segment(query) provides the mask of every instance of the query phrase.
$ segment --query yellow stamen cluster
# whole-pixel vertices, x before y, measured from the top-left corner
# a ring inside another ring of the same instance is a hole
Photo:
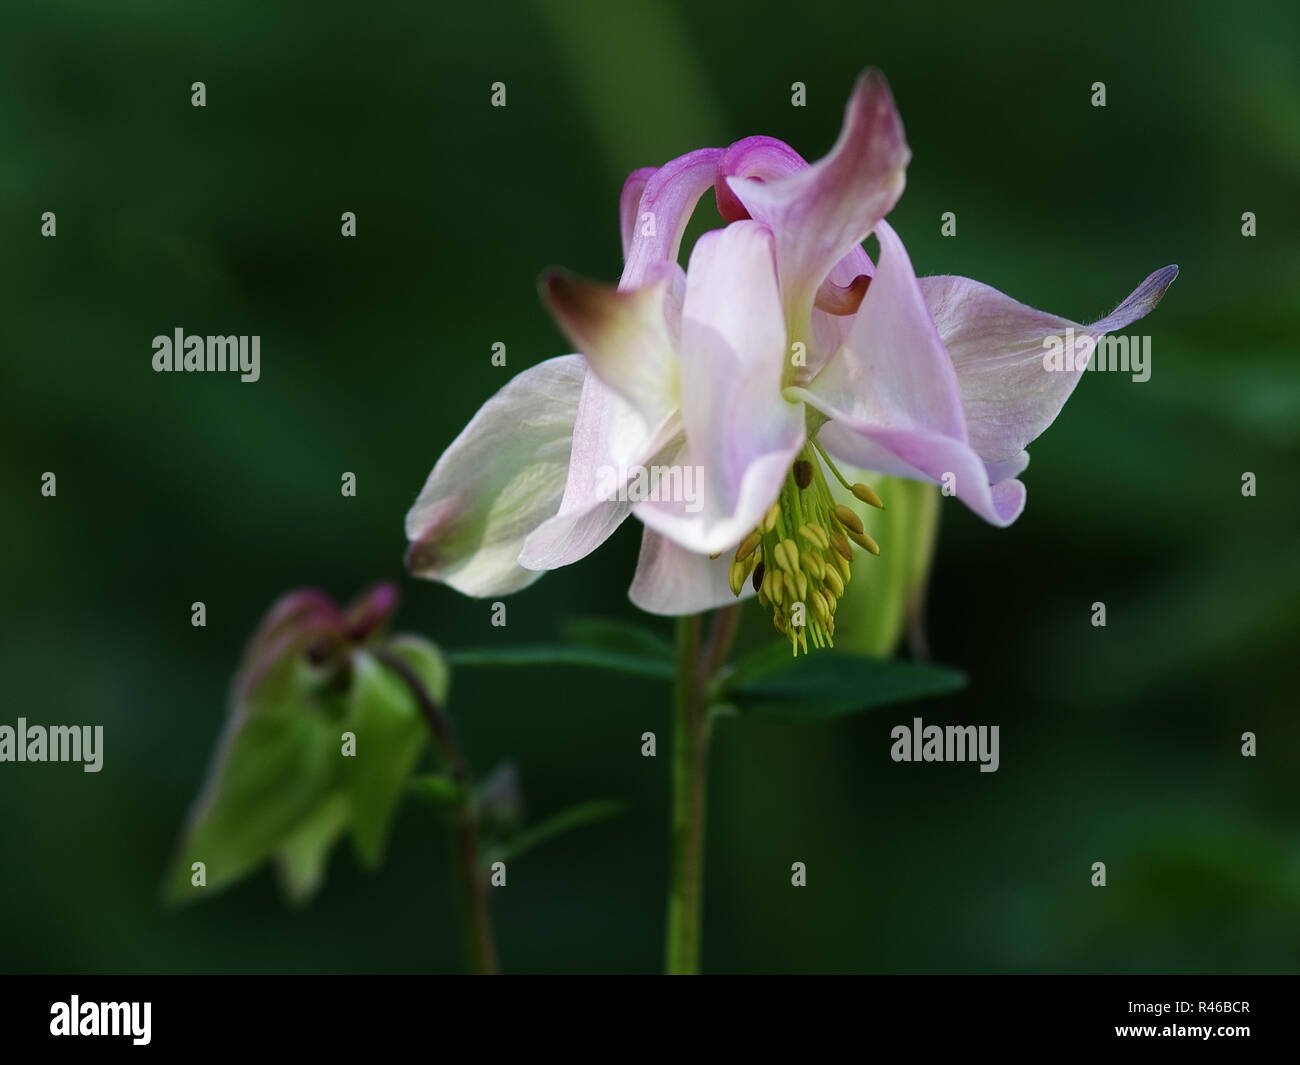
[[[747,579],[757,591],[759,602],[773,610],[774,627],[791,641],[793,654],[807,651],[810,638],[815,647],[833,646],[835,610],[851,577],[852,543],[877,556],[880,550],[853,509],[834,501],[821,470],[818,454],[834,475],[858,500],[883,509],[879,496],[867,484],[848,484],[816,442],[802,450],[785,479],[779,496],[756,528],[739,544],[728,574],[733,593],[739,595]]]

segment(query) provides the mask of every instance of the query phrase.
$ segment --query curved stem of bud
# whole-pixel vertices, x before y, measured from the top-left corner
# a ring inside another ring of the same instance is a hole
[[[472,973],[479,975],[497,975],[499,968],[491,919],[487,898],[487,882],[480,865],[479,825],[469,767],[457,743],[450,718],[413,669],[397,655],[385,649],[374,651],[376,659],[397,674],[411,691],[429,727],[448,774],[459,787],[461,797],[454,819],[452,845],[456,884],[461,903],[466,949]]]

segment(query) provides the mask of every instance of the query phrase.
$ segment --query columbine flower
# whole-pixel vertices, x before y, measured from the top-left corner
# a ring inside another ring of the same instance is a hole
[[[878,552],[854,510],[835,500],[826,473],[863,502],[881,505],[871,488],[842,476],[834,463],[952,485],[957,497],[992,525],[1008,526],[1024,509],[1026,446],[1051,424],[1083,373],[1084,357],[1069,371],[1049,372],[1043,363],[1044,338],[1073,336],[1077,354],[1152,310],[1177,272],[1173,266],[1152,274],[1110,315],[1088,326],[1033,310],[978,282],[958,277],[917,278],[902,243],[884,218],[900,197],[910,153],[884,78],[869,71],[853,90],[839,139],[825,158],[810,166],[780,140],[754,136],[724,149],[703,149],[629,177],[619,205],[626,266],[617,289],[552,274],[542,291],[560,325],[582,354],[552,359],[519,375],[487,402],[438,462],[407,519],[410,569],[477,596],[505,594],[590,553],[632,512],[646,527],[630,598],[644,610],[667,614],[694,613],[756,591],[796,649],[832,642],[835,607],[850,576],[852,545]],[[696,202],[713,185],[726,227],[699,238],[684,274],[676,262],[682,236]],[[699,494],[626,492],[633,471],[665,466],[678,489],[699,469]],[[881,260],[873,265],[860,243],[874,232]]]

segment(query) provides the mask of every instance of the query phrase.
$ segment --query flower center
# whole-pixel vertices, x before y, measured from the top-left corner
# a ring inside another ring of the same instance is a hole
[[[761,604],[772,609],[775,628],[791,641],[793,654],[807,653],[809,639],[815,647],[833,646],[835,611],[850,577],[853,543],[876,556],[880,547],[865,531],[861,519],[849,506],[835,503],[823,472],[823,464],[857,499],[883,509],[879,496],[866,484],[849,484],[816,441],[810,439],[793,463],[778,496],[758,526],[740,544],[730,568],[730,587],[738,596],[746,580],[751,580]]]

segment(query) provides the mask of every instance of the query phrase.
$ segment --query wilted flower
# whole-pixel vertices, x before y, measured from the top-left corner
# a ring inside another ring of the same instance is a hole
[[[1053,421],[1084,370],[1052,372],[1043,365],[1044,339],[1069,335],[1081,351],[1152,310],[1177,272],[1170,266],[1149,276],[1110,316],[1086,326],[1029,308],[980,283],[959,277],[917,278],[901,240],[884,219],[901,194],[910,151],[884,78],[868,71],[854,89],[837,144],[812,166],[781,141],[756,136],[722,149],[704,149],[629,177],[619,204],[626,266],[617,289],[554,273],[543,282],[544,297],[580,354],[551,359],[519,375],[487,402],[438,462],[407,518],[410,569],[475,596],[504,594],[587,555],[632,512],[646,525],[631,597],[644,610],[666,614],[694,613],[756,591],[796,648],[832,642],[835,607],[851,574],[852,545],[878,552],[855,511],[837,500],[826,473],[863,502],[881,505],[871,488],[842,475],[835,464],[949,485],[966,505],[993,525],[1008,526],[1024,509],[1026,446]],[[696,202],[712,185],[726,226],[699,238],[684,273],[676,263],[682,235]],[[648,468],[661,470],[672,491],[628,491],[630,481]],[[874,265],[860,243],[874,232],[881,259]]]

